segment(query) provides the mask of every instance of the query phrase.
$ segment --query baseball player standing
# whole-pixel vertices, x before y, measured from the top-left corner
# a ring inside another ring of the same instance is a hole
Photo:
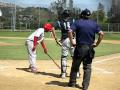
[[[66,77],[67,63],[67,58],[69,51],[71,55],[71,57],[73,57],[74,49],[74,47],[72,46],[68,37],[68,27],[69,29],[72,22],[73,24],[73,20],[70,20],[70,16],[71,14],[70,10],[64,10],[60,16],[60,19],[56,22],[54,26],[55,28],[59,28],[61,31],[61,45],[62,43],[61,48],[61,76],[60,74],[61,78],[65,78]],[[80,76],[79,69],[78,72],[77,76],[79,77]],[[75,42],[75,39],[74,40]]]
[[[81,19],[74,22],[76,23],[72,24],[69,30],[69,37],[71,42],[73,46],[77,46],[75,48],[73,60],[70,74],[70,79],[68,85],[70,87],[75,87],[76,85],[76,75],[79,68],[81,62],[83,62],[83,68],[84,72],[83,76],[83,80],[82,84],[83,88],[82,90],[87,90],[90,82],[91,72],[91,68],[92,60],[94,57],[95,52],[94,49],[96,47],[99,45],[102,39],[104,34],[103,33],[99,26],[98,26],[96,22],[90,19],[89,18],[91,14],[91,12],[87,9],[86,9],[81,12]],[[76,33],[76,44],[73,42],[72,37],[73,39],[72,32],[74,32],[75,31]],[[95,34],[98,34],[98,37],[97,42],[95,42]]]
[[[52,32],[54,37],[55,37],[55,33],[54,32],[53,27],[50,23],[46,23],[46,25],[45,23],[43,27],[45,28],[39,28],[36,30],[27,38],[26,43],[28,53],[28,57],[29,63],[30,64],[28,70],[29,71],[35,73],[37,72],[36,59],[36,50],[37,44],[41,43],[43,50],[44,48],[44,53],[48,53],[46,52],[48,51],[44,42],[44,32]]]

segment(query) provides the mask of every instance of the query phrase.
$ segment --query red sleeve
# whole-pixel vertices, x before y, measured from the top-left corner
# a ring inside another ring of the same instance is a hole
[[[34,36],[34,47],[36,47],[37,43],[37,38],[38,37]]]

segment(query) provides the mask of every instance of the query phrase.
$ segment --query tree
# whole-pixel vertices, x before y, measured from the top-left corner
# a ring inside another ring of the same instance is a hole
[[[52,3],[51,4],[51,8],[50,8],[53,13],[58,15],[62,13],[61,12],[65,9],[63,9],[63,2],[60,0],[58,0]]]
[[[104,21],[105,16],[104,5],[101,3],[99,3],[97,11],[97,22],[99,23],[103,23]]]

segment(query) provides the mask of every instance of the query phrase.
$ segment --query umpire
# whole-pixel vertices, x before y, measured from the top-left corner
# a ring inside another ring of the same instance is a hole
[[[83,76],[83,80],[82,84],[83,88],[82,90],[87,90],[90,82],[91,72],[91,68],[92,60],[94,57],[95,52],[94,49],[96,47],[99,45],[102,39],[104,34],[100,28],[95,21],[91,20],[90,18],[91,12],[87,9],[86,9],[82,11],[80,15],[81,15],[81,18],[73,23],[70,28],[68,33],[69,35],[70,40],[72,44],[75,48],[73,60],[70,74],[70,79],[68,85],[70,87],[76,87],[76,78],[77,72],[79,68],[81,62],[83,62],[83,68],[84,72]],[[74,32],[75,30],[76,36],[76,43],[74,43],[72,39],[73,37],[72,32]],[[96,42],[95,41],[95,34],[98,34],[98,38]]]

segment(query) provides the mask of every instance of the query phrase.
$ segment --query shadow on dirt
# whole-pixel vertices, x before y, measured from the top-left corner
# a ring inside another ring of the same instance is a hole
[[[64,82],[56,81],[52,81],[45,83],[48,85],[55,85],[59,86],[68,87],[68,82]]]
[[[31,72],[27,70],[30,68],[15,68],[18,70],[26,71],[27,72]]]
[[[52,81],[45,83],[48,85],[53,85],[65,87],[68,87],[68,82],[64,82],[56,81]],[[75,87],[71,87],[71,88],[75,88],[82,89],[82,87],[77,84],[76,85]]]
[[[51,76],[54,77],[59,78],[61,77],[57,74],[45,72],[38,72],[34,74],[40,75],[38,74],[45,75]]]
[[[50,76],[58,78],[60,78],[60,75],[52,73],[44,72],[38,72],[40,71],[36,72],[33,74],[40,75],[38,74]],[[21,70],[27,72],[34,73],[29,71],[28,72],[28,68],[16,68],[17,70]]]

